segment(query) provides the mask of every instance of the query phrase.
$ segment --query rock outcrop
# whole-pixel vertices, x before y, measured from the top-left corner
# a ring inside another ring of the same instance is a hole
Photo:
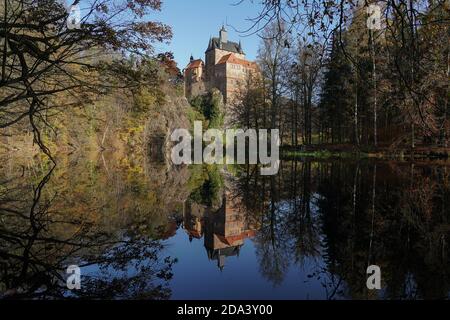
[[[187,116],[188,108],[190,108],[189,103],[185,97],[167,95],[165,104],[161,106],[158,110],[150,114],[145,127],[145,141],[147,149],[147,153],[151,161],[156,162],[164,162],[168,165],[170,165],[170,153],[174,143],[170,141],[170,136],[173,131],[178,128],[184,128],[189,130],[190,126],[189,120]]]

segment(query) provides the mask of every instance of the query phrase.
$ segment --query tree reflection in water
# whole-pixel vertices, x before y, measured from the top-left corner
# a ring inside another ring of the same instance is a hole
[[[255,240],[261,273],[276,285],[282,282],[287,269],[291,264],[302,268],[306,258],[316,261],[315,271],[308,275],[313,281],[321,281],[326,291],[326,298],[424,298],[448,298],[450,289],[450,269],[448,265],[449,247],[447,243],[450,233],[450,188],[449,181],[450,169],[446,164],[379,162],[368,161],[354,162],[336,160],[324,162],[298,161],[284,161],[277,176],[261,177],[254,166],[240,166],[240,176],[235,185],[235,193],[242,195],[242,202],[248,214],[261,223]],[[375,263],[382,268],[383,291],[379,294],[366,288],[366,267]]]
[[[39,174],[47,170],[36,171],[23,169],[21,175],[15,175],[16,170],[10,170],[1,181],[0,197],[0,294],[2,298],[35,299],[72,298],[76,297],[112,299],[121,298],[137,298],[168,299],[171,293],[167,283],[172,277],[171,269],[175,259],[162,256],[163,244],[157,237],[147,233],[132,222],[119,220],[127,218],[120,214],[121,210],[137,210],[132,206],[117,203],[128,200],[133,189],[115,182],[123,182],[117,174],[106,179],[98,177],[99,167],[84,168],[71,173],[68,166],[61,169],[57,167],[50,168],[43,176]],[[81,290],[68,290],[66,286],[66,268],[72,264],[80,265],[82,272]],[[116,199],[109,197],[107,193],[118,195]],[[109,209],[117,210],[115,215]]]
[[[3,161],[0,185],[0,294],[2,298],[135,298],[166,299],[171,297],[172,267],[178,257],[170,257],[164,247],[181,226],[190,240],[203,238],[205,255],[223,270],[226,257],[239,255],[246,239],[251,239],[257,263],[253,266],[264,278],[275,286],[282,287],[289,270],[296,269],[310,281],[323,286],[323,298],[388,299],[448,298],[450,288],[449,247],[447,243],[450,233],[450,201],[449,166],[444,163],[421,163],[331,160],[327,161],[284,160],[276,176],[261,176],[256,166],[246,165],[230,168],[207,166],[171,167],[164,164],[143,164],[140,159],[127,158],[115,160],[104,156],[93,160],[71,158],[59,162],[57,167],[36,169],[36,164],[24,169],[13,162],[9,169]],[[366,267],[371,264],[380,265],[382,272],[382,291],[369,291],[366,287]],[[66,290],[66,267],[75,263],[82,267],[82,290]]]

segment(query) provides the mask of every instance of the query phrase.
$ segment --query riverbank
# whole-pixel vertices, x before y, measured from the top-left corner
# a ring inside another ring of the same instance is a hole
[[[281,147],[281,156],[291,158],[300,157],[329,158],[368,158],[391,159],[403,160],[412,159],[441,159],[443,160],[450,159],[450,148],[430,146],[418,146],[414,148],[408,147],[399,147],[395,149],[388,147],[390,146],[370,147],[359,147],[348,144],[320,144],[314,145],[294,147],[287,146]]]

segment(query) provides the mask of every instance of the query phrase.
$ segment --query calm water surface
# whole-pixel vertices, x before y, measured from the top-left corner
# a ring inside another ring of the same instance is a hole
[[[260,176],[257,168],[248,165],[228,167],[212,166],[171,167],[163,163],[151,163],[135,158],[117,159],[106,154],[90,158],[73,156],[60,160],[55,168],[31,162],[3,159],[0,168],[0,298],[50,299],[67,297],[129,299],[423,299],[448,298],[450,289],[449,245],[450,227],[450,167],[448,163],[327,160],[284,160],[277,176]],[[366,267],[373,264],[380,265],[382,272],[382,291],[369,291],[366,287]],[[66,286],[66,267],[72,264],[80,265],[82,272],[82,289],[69,291]]]

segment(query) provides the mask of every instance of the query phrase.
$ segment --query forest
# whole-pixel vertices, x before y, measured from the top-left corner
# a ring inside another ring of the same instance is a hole
[[[171,27],[142,17],[161,9],[161,2],[157,0],[139,1],[93,1],[88,8],[83,7],[83,14],[78,26],[74,27],[69,24],[69,11],[62,1],[43,1],[39,0],[23,1],[9,0],[0,2],[0,9],[2,13],[1,38],[0,123],[0,151],[5,152],[15,152],[21,155],[43,155],[54,162],[58,153],[68,153],[80,150],[92,150],[99,151],[107,149],[123,150],[125,145],[128,149],[139,151],[145,147],[144,131],[151,130],[152,123],[148,123],[167,101],[169,96],[180,96],[177,85],[180,80],[180,72],[170,52],[154,52],[154,43],[167,43],[172,35]],[[174,118],[176,106],[173,100],[168,108]],[[79,1],[75,1],[71,7],[78,5]]]
[[[449,116],[449,82],[450,58],[449,1],[307,1],[263,1],[247,33],[262,34],[257,60],[262,76],[241,85],[239,102],[230,107],[234,124],[247,128],[277,128],[281,130],[282,144],[290,150],[339,150],[378,153],[415,152],[427,156],[448,156]],[[153,44],[170,41],[172,34],[170,26],[146,19],[148,14],[161,9],[162,1],[94,1],[77,28],[68,27],[68,10],[58,1],[25,1],[5,0],[0,3],[3,18],[1,39],[2,61],[0,88],[1,144],[3,149],[21,148],[28,151],[33,146],[50,156],[51,147],[58,149],[77,149],[85,145],[102,149],[117,140],[133,145],[142,145],[151,114],[159,114],[168,97],[182,96],[182,75],[171,53],[156,53]],[[202,106],[199,97],[191,102],[193,108],[174,108],[167,116],[171,119],[181,116],[184,120],[205,117],[191,114],[202,108],[205,114],[216,112]],[[368,10],[372,4],[377,6],[379,16]],[[372,17],[380,19],[370,28]],[[222,120],[213,120],[213,125],[220,126]],[[138,142],[130,141],[139,136]]]
[[[277,128],[281,131],[282,145],[289,151],[348,151],[369,154],[418,154],[424,156],[448,157],[449,123],[449,87],[450,55],[449,0],[317,1],[280,1],[260,2],[247,34],[256,33],[261,37],[257,60],[262,76],[247,81],[239,90],[239,101],[229,107],[233,124],[246,128]],[[94,1],[83,13],[78,25],[70,26],[70,12],[60,0],[5,0],[0,2],[0,10],[3,14],[0,43],[2,61],[0,87],[0,146],[5,151],[42,152],[52,158],[52,150],[98,149],[127,147],[145,149],[155,131],[164,132],[168,128],[158,128],[157,116],[169,119],[172,128],[196,119],[207,120],[215,127],[223,125],[223,111],[216,107],[217,103],[207,103],[208,97],[197,97],[189,105],[182,101],[182,74],[170,52],[155,52],[154,44],[169,42],[172,36],[171,26],[147,18],[163,7],[160,0],[132,1]]]
[[[257,60],[262,73],[262,79],[250,79],[240,92],[240,100],[234,107],[236,124],[246,127],[265,127],[278,128],[281,133],[283,146],[290,150],[317,151],[322,149],[331,153],[339,151],[387,155],[403,153],[417,153],[421,156],[448,156],[449,128],[449,84],[450,58],[449,54],[450,12],[449,1],[266,1],[263,9],[253,21],[254,25],[248,32],[261,32],[262,38]]]

